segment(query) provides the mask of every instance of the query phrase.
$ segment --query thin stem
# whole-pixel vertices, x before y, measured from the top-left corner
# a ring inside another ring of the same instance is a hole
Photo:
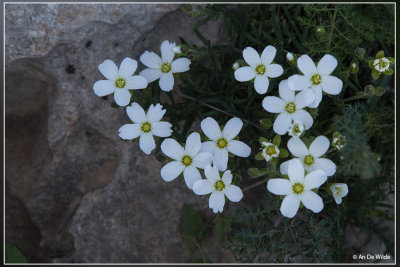
[[[196,101],[201,104],[201,105],[206,106],[221,113],[225,114],[232,117],[238,117],[228,112],[211,105],[203,102],[193,97],[186,95],[182,93],[179,94],[184,98]],[[255,127],[260,130],[265,131],[265,129],[252,122],[242,118],[239,118],[246,123],[251,125]]]
[[[330,33],[329,41],[328,46],[329,49],[331,44],[333,32],[335,25],[335,20],[337,12],[337,11],[336,7],[335,10],[332,20],[332,25]]]
[[[265,178],[267,179],[262,180],[247,187],[242,190],[244,192],[258,186],[259,185],[260,185],[268,181],[269,179],[270,178]]]
[[[202,249],[198,243],[193,239],[187,236],[180,233],[177,233],[180,235],[190,241],[194,243],[192,244],[195,244],[200,251],[203,259],[203,262],[206,263],[206,259]]]
[[[359,99],[367,98],[369,96],[363,95],[356,95],[345,99],[343,99],[343,102],[346,102]]]

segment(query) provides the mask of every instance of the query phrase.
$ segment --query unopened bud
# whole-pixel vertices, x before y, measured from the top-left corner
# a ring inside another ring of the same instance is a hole
[[[376,91],[375,87],[371,85],[368,85],[364,87],[364,93],[370,96],[375,95]]]
[[[363,58],[366,52],[367,51],[363,48],[358,48],[355,50],[355,54],[360,58]]]
[[[237,70],[240,66],[238,62],[236,62],[232,65],[232,69],[234,70]]]
[[[386,91],[386,89],[384,87],[380,86],[376,88],[375,94],[378,96],[382,96]]]
[[[289,63],[295,66],[296,64],[296,59],[294,54],[290,52],[289,51],[286,55],[286,58]]]

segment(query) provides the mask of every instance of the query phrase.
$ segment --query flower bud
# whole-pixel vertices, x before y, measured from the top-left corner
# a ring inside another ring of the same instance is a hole
[[[375,87],[372,85],[368,85],[364,87],[364,93],[370,96],[375,95],[376,91]]]
[[[351,73],[353,73],[353,74],[357,73],[359,69],[358,62],[352,62],[350,65],[349,70],[350,68]]]
[[[360,58],[363,58],[365,56],[366,50],[363,48],[358,48],[355,50],[355,54]]]
[[[234,70],[237,70],[240,66],[238,62],[236,62],[232,65],[232,69]]]
[[[386,91],[386,89],[384,87],[380,86],[378,86],[375,91],[375,94],[378,96],[382,96]]]
[[[296,66],[296,59],[294,54],[290,52],[289,52],[286,54],[286,58],[288,62],[292,65]]]

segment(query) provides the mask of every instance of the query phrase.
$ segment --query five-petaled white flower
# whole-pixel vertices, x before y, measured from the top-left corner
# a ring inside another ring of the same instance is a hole
[[[243,142],[237,140],[233,140],[239,133],[244,123],[238,118],[233,118],[228,121],[222,131],[221,130],[217,122],[211,117],[207,117],[201,121],[201,128],[204,133],[211,141],[207,141],[202,144],[201,151],[213,153],[213,164],[219,171],[223,171],[227,169],[228,157],[228,152],[240,157],[248,157],[251,152],[251,148]]]
[[[304,133],[305,129],[304,124],[299,121],[294,121],[291,125],[288,131],[288,135],[294,137],[299,137]]]
[[[346,196],[348,193],[348,188],[347,184],[343,183],[333,183],[329,188],[330,192],[331,191],[335,201],[337,204],[341,204],[342,202],[342,198]]]
[[[375,59],[372,64],[377,71],[380,72],[384,72],[389,68],[390,64],[390,60],[384,57],[376,59]]]
[[[220,174],[215,166],[207,165],[204,172],[207,179],[197,180],[193,185],[193,190],[195,194],[200,195],[206,195],[211,193],[209,200],[209,206],[213,211],[215,213],[222,212],[225,202],[225,195],[231,202],[237,202],[241,200],[243,196],[242,190],[237,186],[231,184],[233,178],[230,170],[225,171],[221,180]]]
[[[129,103],[131,98],[131,94],[128,90],[138,89],[142,89],[147,87],[148,83],[145,77],[138,75],[133,76],[133,74],[137,68],[137,61],[128,57],[127,57],[122,60],[119,69],[114,62],[108,59],[102,62],[98,67],[99,71],[103,74],[106,80],[100,80],[95,82],[93,86],[94,91],[97,96],[105,96],[114,93],[114,98],[116,103],[120,106],[127,106]]]
[[[317,108],[322,99],[322,91],[328,94],[332,95],[336,95],[340,93],[342,89],[343,83],[339,78],[329,75],[333,72],[337,65],[337,60],[332,55],[326,54],[328,55],[323,56],[316,67],[312,59],[308,55],[304,55],[300,57],[297,61],[297,65],[299,69],[304,75],[294,75],[288,78],[289,82],[289,87],[293,90],[299,91],[300,90],[309,89],[309,88],[313,90],[315,96],[315,100],[307,106],[313,108]]]
[[[188,188],[192,189],[194,181],[201,180],[201,175],[197,168],[204,169],[206,166],[211,164],[213,157],[211,153],[204,152],[200,153],[201,146],[201,141],[199,133],[195,132],[188,136],[185,147],[184,149],[176,140],[169,138],[164,140],[161,145],[161,149],[163,153],[174,160],[165,165],[161,170],[161,175],[164,180],[168,182],[173,180],[183,172],[184,179]]]
[[[288,86],[288,80],[282,80],[279,85],[279,94],[280,98],[273,96],[269,96],[265,97],[262,103],[263,108],[269,112],[274,113],[280,113],[276,119],[273,126],[273,130],[279,135],[283,135],[287,133],[293,121],[299,121],[305,125],[305,129],[309,129],[313,123],[313,119],[309,113],[302,109],[309,105],[314,99],[314,93],[310,90],[304,90],[295,95],[295,91],[291,90]]]
[[[156,147],[153,135],[160,137],[167,137],[171,135],[172,131],[171,129],[172,125],[168,122],[160,121],[164,115],[166,111],[162,109],[162,105],[158,104],[156,106],[150,105],[150,106],[146,114],[142,107],[134,101],[131,105],[126,108],[127,114],[133,123],[134,124],[126,124],[119,128],[119,135],[122,139],[127,140],[131,140],[136,138],[140,136],[139,144],[142,151],[147,154],[150,154],[152,150]]]
[[[236,80],[242,82],[249,81],[255,78],[254,82],[254,86],[257,93],[261,94],[265,94],[267,92],[269,85],[269,78],[274,78],[278,77],[283,74],[283,69],[281,65],[277,64],[272,64],[273,59],[275,58],[276,52],[276,48],[272,46],[268,46],[262,51],[261,57],[258,53],[254,48],[248,47],[243,50],[243,57],[246,62],[249,66],[242,67],[236,70],[234,74]]]
[[[262,142],[263,149],[262,150],[262,155],[264,159],[268,162],[269,161],[273,158],[277,158],[278,157],[280,152],[279,148],[275,145],[269,142]]]
[[[140,75],[144,76],[147,80],[149,84],[150,83],[158,79],[160,88],[164,91],[169,91],[173,89],[174,84],[174,80],[173,73],[180,73],[189,70],[189,66],[192,62],[187,58],[179,58],[173,61],[175,54],[174,50],[175,45],[166,40],[161,44],[161,58],[153,52],[146,51],[140,56],[140,60],[144,65],[148,67],[140,72]]]
[[[321,197],[312,190],[317,188],[323,184],[327,179],[326,173],[321,170],[316,170],[305,175],[304,169],[300,161],[296,159],[290,161],[288,168],[288,173],[289,179],[276,178],[268,180],[267,189],[272,193],[278,195],[285,195],[280,208],[282,215],[289,218],[293,218],[296,214],[299,208],[301,201],[305,207],[316,213],[320,212],[323,208],[324,205]]]
[[[311,172],[320,169],[324,171],[328,176],[332,176],[336,171],[336,165],[330,159],[322,158],[329,148],[330,144],[329,139],[322,135],[315,138],[308,149],[300,138],[291,138],[288,142],[287,146],[292,155],[298,158],[297,159],[301,161],[306,171]],[[290,160],[287,161],[282,163],[280,167],[281,174],[288,174],[288,167]]]

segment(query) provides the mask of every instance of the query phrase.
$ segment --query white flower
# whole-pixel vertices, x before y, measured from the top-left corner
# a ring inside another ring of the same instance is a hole
[[[322,91],[328,94],[332,95],[336,95],[340,93],[342,89],[343,83],[339,78],[329,75],[333,72],[337,65],[337,61],[332,55],[326,54],[328,55],[323,56],[316,67],[314,63],[311,58],[307,55],[301,56],[297,61],[297,65],[299,69],[304,75],[294,75],[288,78],[289,82],[289,87],[293,90],[303,90],[308,88],[312,89],[315,95],[315,99],[313,103],[312,103],[307,106],[313,108],[317,108],[322,99]]]
[[[164,91],[169,91],[173,89],[174,84],[174,80],[173,73],[180,73],[189,70],[189,66],[192,62],[187,58],[179,58],[173,61],[175,54],[172,47],[175,46],[167,41],[167,40],[161,43],[161,58],[153,52],[146,51],[140,56],[140,60],[144,65],[148,67],[140,72],[140,75],[144,76],[147,80],[149,84],[150,83],[158,79],[160,88]]]
[[[234,74],[235,75],[235,79],[241,82],[249,81],[255,78],[254,83],[255,88],[256,92],[260,94],[264,94],[267,92],[269,85],[269,78],[274,78],[278,77],[283,74],[283,69],[281,65],[277,64],[271,64],[276,54],[276,48],[272,46],[267,46],[262,53],[261,58],[256,50],[251,47],[248,47],[243,50],[243,57],[246,62],[249,66],[242,67],[236,70]]]
[[[206,166],[211,164],[213,157],[211,153],[204,152],[200,154],[201,144],[200,136],[196,131],[188,136],[185,147],[184,149],[176,140],[169,138],[164,140],[161,145],[161,149],[163,153],[174,160],[164,166],[161,170],[161,175],[164,180],[168,182],[173,180],[183,172],[184,179],[188,188],[192,189],[194,181],[201,180],[201,175],[197,168],[204,169]]]
[[[303,109],[314,100],[314,93],[310,90],[304,90],[296,95],[295,96],[295,92],[288,87],[288,80],[282,80],[279,85],[279,94],[280,98],[273,96],[269,96],[265,97],[262,103],[263,108],[269,112],[274,113],[280,113],[276,119],[273,126],[273,130],[279,135],[283,135],[287,133],[293,121],[299,121],[305,125],[305,129],[309,129],[313,123],[313,119],[309,113]]]
[[[275,145],[269,142],[262,142],[263,147],[265,147],[262,150],[262,155],[267,162],[274,158],[278,157],[280,152],[279,148]]]
[[[209,200],[209,206],[213,211],[215,213],[222,212],[225,202],[225,195],[229,200],[233,202],[237,202],[241,200],[243,196],[241,189],[237,186],[231,184],[233,178],[230,170],[225,171],[221,179],[220,175],[216,167],[207,165],[204,172],[207,179],[199,180],[193,183],[193,190],[195,194],[200,195],[206,195],[211,193]]]
[[[320,169],[324,171],[328,176],[332,176],[336,171],[336,165],[330,159],[322,158],[322,157],[327,151],[330,145],[329,139],[322,135],[315,138],[308,149],[300,138],[291,138],[288,142],[287,146],[292,155],[298,158],[297,159],[301,161],[306,171],[311,172]],[[288,165],[290,161],[283,162],[280,167],[281,174],[288,174]]]
[[[108,59],[99,64],[98,68],[101,73],[105,76],[106,80],[100,80],[95,82],[93,86],[93,90],[97,96],[105,96],[114,93],[114,98],[116,103],[120,106],[126,106],[130,103],[131,94],[128,90],[137,89],[141,89],[146,88],[148,84],[147,79],[139,75],[132,76],[137,68],[137,61],[126,56],[121,63],[119,69],[114,62]]]
[[[305,207],[316,213],[320,212],[323,208],[324,205],[321,197],[311,189],[319,188],[327,179],[326,174],[321,170],[316,170],[304,176],[304,169],[300,161],[296,159],[290,161],[288,168],[288,173],[289,179],[276,178],[268,180],[267,189],[272,193],[278,195],[285,195],[280,208],[282,215],[289,218],[293,218],[296,214],[299,208],[301,201]]]
[[[304,133],[305,129],[304,124],[299,121],[294,121],[291,125],[288,131],[288,135],[294,137],[299,137]]]
[[[346,142],[345,136],[338,134],[340,135],[338,135],[334,137],[333,136],[333,140],[332,144],[337,150],[341,150],[344,146]]]
[[[333,198],[334,196],[335,201],[337,204],[341,204],[342,202],[342,198],[346,196],[348,193],[348,188],[347,184],[341,183],[333,183],[329,188],[332,193]]]
[[[181,52],[181,47],[176,45],[175,42],[173,43],[171,43],[171,48],[172,46],[171,50],[176,54],[180,54]]]
[[[383,57],[381,58],[375,59],[372,64],[377,71],[380,72],[384,72],[388,69],[390,65],[390,61],[387,58]]]
[[[201,128],[204,133],[211,141],[207,141],[202,144],[201,151],[213,153],[213,165],[217,167],[219,171],[223,171],[227,169],[228,156],[228,152],[240,157],[248,157],[251,152],[251,148],[243,142],[237,140],[233,140],[239,133],[244,123],[238,118],[233,118],[228,121],[222,131],[221,130],[217,122],[211,117],[207,117],[201,121]]]
[[[162,105],[158,104],[156,106],[150,105],[150,106],[146,114],[142,107],[134,101],[131,105],[126,108],[127,114],[131,121],[133,121],[133,124],[126,124],[119,128],[119,135],[122,139],[127,140],[131,140],[136,138],[140,136],[139,144],[142,151],[147,154],[150,154],[152,150],[156,147],[153,135],[161,137],[167,137],[171,135],[172,131],[171,129],[172,125],[168,122],[160,121],[164,115],[166,111],[162,109]]]

